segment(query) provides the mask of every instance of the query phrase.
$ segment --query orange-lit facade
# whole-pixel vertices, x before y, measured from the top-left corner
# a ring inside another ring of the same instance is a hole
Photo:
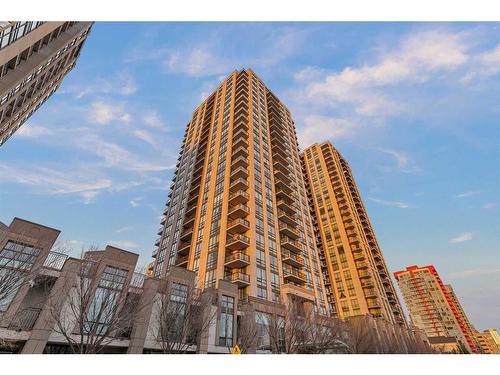
[[[387,267],[356,185],[352,172],[347,162],[329,141],[321,144],[314,144],[302,152],[303,172],[306,178],[311,206],[314,213],[318,246],[322,249],[322,261],[324,280],[326,286],[329,308],[337,316],[341,318],[368,314],[385,319],[393,324],[406,325],[405,318]]]
[[[289,294],[311,301],[318,312],[327,314],[326,294],[322,279],[319,254],[314,238],[314,231],[308,203],[294,124],[289,111],[251,70],[233,72],[194,112],[187,126],[167,204],[164,213],[154,254],[154,276],[164,277],[172,265],[180,266],[196,272],[198,287],[217,287],[219,280],[226,279],[238,286],[240,300],[250,297],[269,302],[281,302]]]
[[[474,330],[450,285],[444,285],[434,266],[429,265],[424,267],[412,266],[408,267],[404,270],[393,273],[397,280],[410,314],[413,324],[425,331],[428,337],[435,337],[439,336],[450,337],[454,337],[465,345],[470,352],[477,353],[480,351],[475,337]]]

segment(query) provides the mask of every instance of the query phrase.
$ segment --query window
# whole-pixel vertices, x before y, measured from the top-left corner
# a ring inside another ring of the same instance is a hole
[[[15,296],[26,274],[32,267],[36,259],[40,252],[40,250],[29,245],[8,241],[5,246],[0,252],[0,283],[11,285],[7,288],[0,288],[0,311],[6,310]]]
[[[234,306],[234,299],[233,297],[222,295],[220,304],[221,312],[219,324],[219,346],[226,346],[228,347],[233,346],[233,328]]]
[[[120,294],[127,277],[128,271],[109,266],[107,266],[103,272],[92,301],[87,311],[86,321],[83,328],[84,332],[95,332],[99,335],[104,335],[108,332],[109,325],[115,313]]]

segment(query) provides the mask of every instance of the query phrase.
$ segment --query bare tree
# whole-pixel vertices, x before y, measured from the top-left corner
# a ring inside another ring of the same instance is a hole
[[[346,344],[347,344],[349,353],[354,354],[372,354],[377,352],[377,340],[376,333],[373,327],[370,327],[367,318],[363,316],[356,319],[350,319],[347,324]]]
[[[39,247],[35,245],[27,245],[13,241],[8,241],[5,247],[0,250],[0,311],[6,310],[19,289],[23,285],[32,282],[33,278],[28,276],[35,275],[37,270],[36,261],[41,251]]]
[[[38,242],[31,245],[14,241],[8,241],[7,245],[2,249],[0,249],[0,312],[7,309],[19,290],[26,285],[34,286],[38,280],[41,268],[59,268],[67,257],[68,249],[62,244],[56,244],[52,249],[44,258],[42,263],[40,257],[42,252],[42,248]]]
[[[257,347],[258,339],[258,327],[255,316],[254,311],[249,307],[244,306],[242,309],[243,311],[243,315],[239,316],[237,323],[237,342],[242,354],[246,354],[253,350]]]
[[[212,305],[212,294],[208,292],[203,293],[198,289],[191,285],[187,285],[173,282],[170,283],[164,282],[159,291],[156,304],[157,308],[152,320],[157,332],[157,339],[161,348],[164,353],[175,353],[180,354],[185,353],[193,349],[195,345],[199,345],[202,337],[207,333],[215,318],[216,312]]]
[[[309,353],[316,354],[320,354],[344,352],[348,346],[344,341],[345,326],[340,320],[332,317],[324,316],[317,314],[311,314],[310,319],[309,341],[308,344],[304,349]]]
[[[300,300],[290,299],[286,304],[282,315],[277,314],[261,315],[259,324],[266,332],[269,342],[269,348],[274,353],[300,353],[305,346],[307,345],[311,322],[310,311],[306,309]]]
[[[49,298],[51,316],[54,322],[54,332],[60,334],[64,339],[73,353],[88,354],[100,353],[112,340],[127,336],[136,313],[138,313],[137,300],[133,294],[129,294],[124,289],[127,272],[107,265],[104,270],[99,270],[99,264],[89,259],[84,258],[79,262],[74,283],[69,290],[67,299],[61,302],[52,303],[53,300],[61,301],[57,298]],[[55,294],[59,291],[51,291]]]

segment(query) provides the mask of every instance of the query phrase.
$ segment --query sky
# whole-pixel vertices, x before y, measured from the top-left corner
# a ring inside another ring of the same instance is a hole
[[[140,266],[149,263],[184,131],[194,109],[232,70],[251,67],[290,110],[296,124],[301,147],[329,139],[350,163],[391,273],[411,265],[435,265],[445,283],[452,284],[473,324],[480,330],[500,325],[500,23],[340,23],[95,23],[75,68],[57,91],[0,150],[0,220],[8,224],[16,216],[62,230],[59,243],[76,255],[86,246],[111,244],[140,254]]]

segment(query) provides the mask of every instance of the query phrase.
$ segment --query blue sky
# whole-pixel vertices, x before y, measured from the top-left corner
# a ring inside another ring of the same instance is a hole
[[[291,110],[302,146],[329,138],[350,163],[391,272],[413,264],[435,264],[445,282],[451,282],[476,328],[500,327],[500,167],[500,23],[338,23],[95,23],[76,67],[65,80],[60,89],[0,150],[0,220],[7,222],[18,216],[63,230],[61,240],[77,254],[82,246],[113,244],[141,254],[141,265],[149,262],[183,132],[193,110],[210,91],[234,69],[251,67]]]

